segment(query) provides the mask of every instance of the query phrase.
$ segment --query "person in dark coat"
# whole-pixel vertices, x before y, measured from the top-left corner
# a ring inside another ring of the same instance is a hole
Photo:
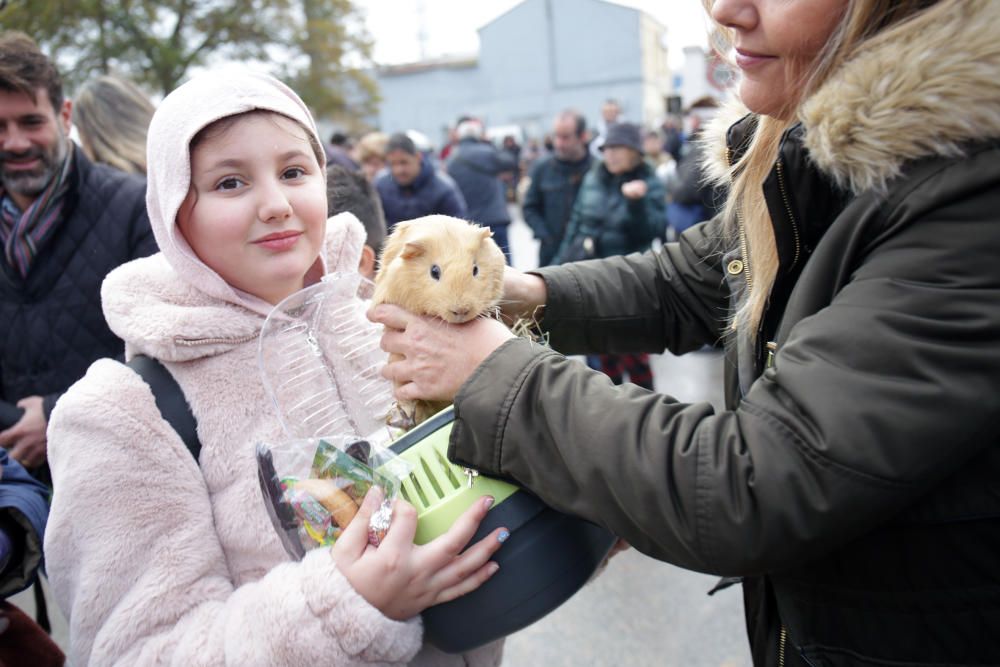
[[[510,153],[498,150],[490,143],[484,140],[483,125],[477,119],[468,119],[459,124],[456,130],[458,142],[447,161],[446,171],[459,188],[468,206],[468,217],[472,222],[489,227],[493,233],[493,239],[508,258],[508,264],[511,258],[507,230],[511,220],[507,207],[504,182],[500,178],[501,174],[514,171],[517,165]]]
[[[387,326],[381,347],[400,358],[383,369],[403,399],[453,400],[456,416],[447,453],[455,463],[518,483],[555,508],[605,526],[644,553],[672,564],[741,581],[753,661],[756,666],[1000,665],[1000,289],[998,211],[1000,207],[1000,52],[996,37],[1000,6],[995,0],[822,0],[714,0],[711,14],[737,48],[742,108],[721,115],[706,131],[713,176],[729,188],[722,214],[692,227],[658,251],[541,269],[532,275],[507,270],[504,299],[507,316],[534,312],[554,348],[571,354],[636,346],[682,354],[721,341],[725,346],[725,410],[611,383],[602,376],[487,319],[456,327],[387,306],[375,308],[371,318]]]
[[[704,169],[704,149],[701,141],[702,129],[717,111],[718,103],[711,97],[705,97],[693,102],[687,113],[686,121],[690,130],[682,147],[675,172],[670,179],[668,187],[667,222],[677,235],[694,224],[713,218],[720,210],[726,198],[720,187],[707,178]]]
[[[578,112],[568,110],[557,115],[553,123],[553,153],[537,161],[530,171],[529,178],[530,184],[527,190],[522,208],[525,221],[539,241],[539,266],[545,266],[551,263],[565,234],[576,198],[585,175],[591,167],[592,158],[587,145],[586,119]]]
[[[374,184],[380,197],[388,231],[398,222],[433,214],[440,214],[463,218],[467,216],[466,202],[455,184],[436,172],[429,160],[420,153],[412,139],[402,132],[390,136],[386,149],[386,160],[390,170],[377,176]]]
[[[34,580],[43,560],[42,549],[45,527],[48,515],[48,502],[49,490],[34,478],[15,460],[10,458],[6,450],[0,449],[0,599],[5,599],[27,588]]]
[[[585,259],[609,257],[644,251],[662,231],[665,205],[663,184],[643,157],[640,127],[630,123],[620,123],[609,126],[601,150],[603,159],[595,164],[586,175],[576,198],[564,238],[553,260],[553,265]],[[647,352],[633,350],[624,350],[614,353],[608,352],[588,358],[588,362],[608,375],[617,384],[623,383],[627,377],[630,382],[649,390],[653,390],[653,377]]]
[[[64,654],[41,627],[6,599],[28,587],[35,580],[43,562],[42,547],[49,508],[48,502],[49,490],[29,474],[17,461],[10,458],[6,450],[0,449],[0,664],[28,664],[44,667],[63,664]]]
[[[333,164],[338,165],[350,171],[356,171],[361,168],[351,155],[353,145],[349,136],[343,132],[338,130],[332,133],[328,144],[324,144],[324,149],[327,159],[327,164],[331,165]]]
[[[63,95],[60,78],[53,64],[25,34],[8,32],[0,36],[0,238],[3,243],[0,267],[0,400],[24,410],[18,422],[0,429],[0,444],[29,469],[45,463],[47,420],[56,400],[99,357],[123,357],[123,343],[108,330],[100,306],[100,286],[106,274],[122,263],[155,252],[156,247],[145,210],[145,179],[92,163],[68,138],[72,105]]]

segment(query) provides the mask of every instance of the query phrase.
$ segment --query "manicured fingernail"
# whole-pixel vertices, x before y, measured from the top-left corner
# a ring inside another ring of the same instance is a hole
[[[498,534],[498,541],[502,543],[506,541],[509,537],[511,533],[505,529]]]
[[[485,496],[484,499],[484,505],[486,509],[489,509],[494,504],[495,500],[495,498],[491,496]]]
[[[491,576],[496,573],[499,569],[500,567],[498,563],[494,562],[491,562],[487,565],[489,565],[489,575]]]

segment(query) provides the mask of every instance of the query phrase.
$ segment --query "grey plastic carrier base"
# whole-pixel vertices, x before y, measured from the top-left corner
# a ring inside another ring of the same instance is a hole
[[[474,544],[498,527],[506,527],[512,534],[492,558],[501,566],[497,573],[478,589],[453,601],[429,608],[422,613],[426,640],[445,652],[458,653],[470,650],[523,629],[554,610],[573,595],[590,579],[607,556],[616,540],[614,535],[593,523],[555,511],[530,493],[520,489],[490,510],[470,544]],[[449,427],[453,419],[453,411],[448,409],[420,426],[435,430]],[[421,440],[406,436],[419,435],[411,432],[392,444],[392,449],[400,453]],[[421,433],[427,434],[427,428],[421,428]]]

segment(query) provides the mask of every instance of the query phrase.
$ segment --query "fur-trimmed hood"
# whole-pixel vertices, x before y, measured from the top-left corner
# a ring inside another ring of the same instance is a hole
[[[941,21],[916,21],[898,31],[896,39],[876,45],[843,65],[802,106],[799,117],[806,129],[804,144],[816,166],[840,186],[857,194],[872,189],[883,190],[889,181],[898,176],[906,163],[925,157],[961,155],[965,144],[975,141],[1000,138],[1000,42],[995,31],[1000,22],[1000,3],[995,0],[966,0],[957,4]],[[733,105],[718,116],[706,132],[711,175],[720,176],[729,168],[725,155],[727,129],[747,110],[740,105]]]
[[[182,276],[162,252],[121,265],[109,274],[102,285],[102,306],[110,329],[126,342],[126,358],[141,353],[166,361],[183,361],[218,354],[259,335],[266,314],[240,303],[210,294]],[[365,240],[364,226],[350,213],[340,213],[327,221],[323,260],[330,271],[349,272],[357,270]]]
[[[218,273],[199,258],[177,227],[176,216],[191,186],[191,166],[190,143],[202,129],[221,119],[255,110],[271,111],[293,120],[309,133],[317,146],[322,145],[315,123],[307,107],[294,91],[274,77],[233,66],[201,74],[175,89],[159,105],[150,122],[147,143],[148,163],[146,200],[151,226],[165,262],[171,266],[179,277],[204,294],[266,314],[270,311],[270,304],[227,283]],[[313,272],[319,276],[326,272],[322,252]],[[321,170],[325,170],[325,157],[321,150],[317,156]]]

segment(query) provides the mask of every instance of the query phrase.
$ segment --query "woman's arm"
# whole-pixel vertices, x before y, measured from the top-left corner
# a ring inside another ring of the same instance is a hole
[[[829,304],[797,322],[780,341],[773,367],[757,381],[736,410],[718,413],[708,404],[685,404],[632,387],[620,387],[553,352],[520,340],[507,343],[481,365],[456,395],[450,457],[461,464],[518,481],[557,509],[583,516],[605,526],[647,554],[690,568],[721,574],[756,573],[802,561],[860,535],[892,517],[996,442],[1000,395],[1000,283],[993,265],[1000,251],[992,219],[971,217],[968,209],[938,210],[907,221],[913,204],[905,202],[891,231],[847,232],[852,239],[873,238],[873,244],[858,251],[860,264]],[[834,263],[824,275],[831,281],[843,256],[824,258]],[[980,197],[996,199],[995,189],[982,188]],[[813,294],[819,298],[827,283],[820,283]],[[995,200],[978,210],[996,210]]]

